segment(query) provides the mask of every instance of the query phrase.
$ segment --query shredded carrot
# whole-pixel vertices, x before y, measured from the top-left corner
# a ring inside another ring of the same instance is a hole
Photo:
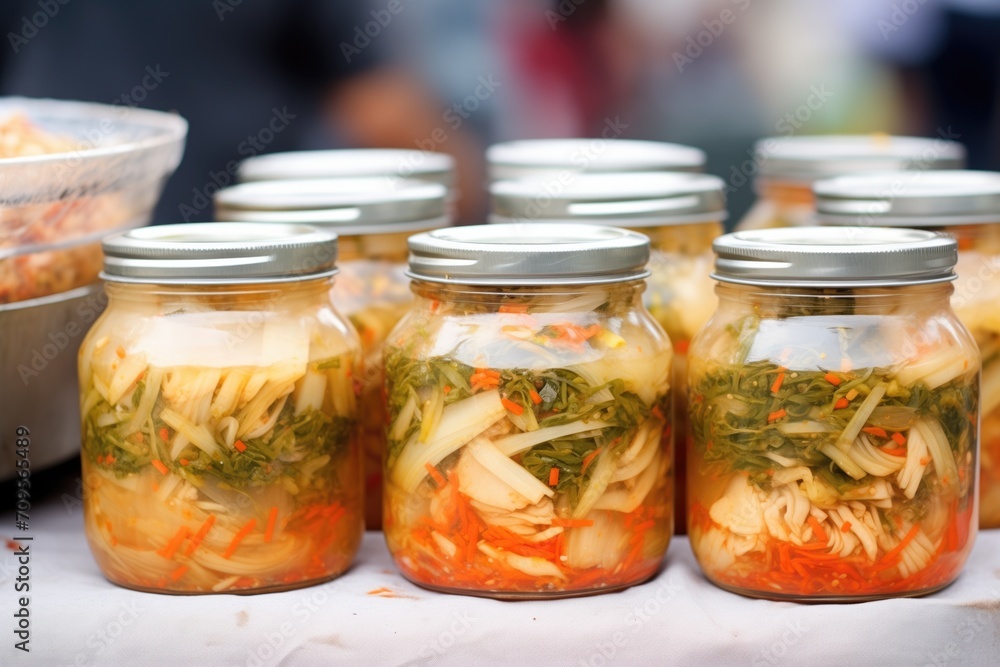
[[[899,432],[894,432],[891,436],[892,440],[896,442],[898,445],[903,446],[906,444],[907,440],[903,434]]]
[[[223,559],[229,559],[233,554],[243,539],[253,530],[256,525],[256,519],[252,518],[236,533],[223,555]]]
[[[782,371],[778,373],[777,377],[773,383],[771,387],[771,393],[775,394],[779,392],[785,378],[785,372]]]
[[[269,512],[268,519],[264,535],[264,542],[269,544],[272,540],[278,513],[278,508],[274,505]]]
[[[585,472],[591,463],[602,450],[604,448],[598,448],[593,451],[584,457],[581,468],[581,475]]]
[[[528,312],[528,304],[504,304],[499,307],[498,312],[502,313],[525,314]]]
[[[534,389],[530,389],[529,396],[533,404],[537,405],[543,402],[543,400],[538,392]]]
[[[159,435],[161,440],[165,441],[165,442],[169,440],[169,430],[165,427],[161,427],[159,431]]]
[[[841,532],[845,533],[850,532],[850,531],[852,527],[852,523],[849,521],[845,521],[840,528]]]
[[[814,533],[819,540],[825,544],[828,540],[828,536],[822,525],[814,516],[811,515],[806,518],[808,523],[812,528]]]
[[[440,301],[436,299],[433,299],[430,306],[430,310],[432,313],[436,313],[440,306]]]
[[[242,452],[246,451],[247,447],[245,443],[241,440],[237,439],[234,443],[234,447],[237,451]]]
[[[839,386],[842,382],[842,379],[837,376],[831,372],[827,372],[824,378],[826,381],[835,386]]]
[[[188,570],[190,568],[186,565],[181,565],[172,572],[170,576],[171,580],[175,581],[179,580]]]
[[[862,431],[871,435],[884,439],[888,439],[888,435],[886,431],[882,428],[878,427],[863,427]]]
[[[190,529],[185,526],[181,526],[167,544],[159,551],[156,553],[166,559],[172,558],[175,553],[183,542],[190,534]]]
[[[152,459],[151,464],[163,475],[167,475],[169,471],[167,467],[158,459]]]
[[[443,475],[438,471],[436,467],[429,462],[425,464],[426,471],[427,469],[429,475],[431,476],[438,488],[445,486],[447,482]]]
[[[887,562],[894,561],[914,538],[919,530],[919,524],[914,524],[908,532],[895,547],[884,555],[882,559],[883,562]]]
[[[834,405],[834,409],[844,409],[848,407],[850,403],[846,397],[841,397],[836,401]]]
[[[682,339],[677,341],[674,345],[675,351],[679,354],[685,355],[688,351],[690,346],[690,340],[686,339]]]
[[[767,422],[772,422],[787,416],[787,411],[783,408],[778,410],[770,413],[767,418]]]
[[[442,389],[442,390],[445,395],[449,394],[451,390],[451,386],[449,385],[444,385]]]
[[[110,455],[105,456],[104,462],[106,465],[110,465],[115,463],[116,459],[114,456],[109,454]]]
[[[96,458],[96,463],[99,464],[103,464],[104,458],[104,456],[102,455],[98,455]]]
[[[144,443],[144,434],[141,432],[134,432],[131,437],[134,441],[140,444]]]
[[[520,415],[524,412],[524,408],[517,403],[505,397],[501,398],[501,402],[506,409],[515,415]]]
[[[553,466],[550,470],[548,484],[553,487],[557,486],[559,481],[560,471],[559,467]]]
[[[554,517],[552,520],[552,526],[559,526],[568,528],[583,527],[590,527],[594,525],[594,521],[589,519],[569,519]]]
[[[884,447],[880,449],[886,454],[893,456],[906,456],[908,452],[906,448],[901,447],[895,448],[890,448]]]
[[[185,466],[189,465],[189,460],[185,458],[180,458],[179,461],[180,465]]]
[[[116,350],[116,354],[120,359],[124,359],[126,356],[126,352],[123,347],[119,345]]]

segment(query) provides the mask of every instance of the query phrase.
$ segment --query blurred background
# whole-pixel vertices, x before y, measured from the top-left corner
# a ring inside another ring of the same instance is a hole
[[[670,141],[700,147],[708,153],[708,170],[727,181],[732,222],[752,201],[750,149],[755,138],[771,135],[878,132],[949,137],[967,144],[971,168],[1000,170],[1000,0],[383,0],[176,0],[168,2],[113,0],[5,0],[0,8],[0,94],[85,100],[121,105],[123,114],[135,106],[179,112],[191,122],[185,160],[169,184],[155,216],[158,223],[210,219],[213,192],[233,182],[238,161],[259,153],[325,147],[403,147],[448,152],[459,162],[460,220],[475,223],[485,215],[483,151],[491,142],[519,138],[603,136]]]

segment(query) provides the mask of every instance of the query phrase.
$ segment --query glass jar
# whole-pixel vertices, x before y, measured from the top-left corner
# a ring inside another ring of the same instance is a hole
[[[958,244],[957,279],[951,305],[978,343],[983,361],[979,528],[1000,528],[1000,315],[1000,281],[996,278],[1000,267],[1000,173],[961,171],[926,172],[885,172],[830,179],[815,183],[819,222],[828,225],[862,225],[901,226],[945,232],[957,238]]]
[[[965,148],[959,143],[947,140],[873,134],[869,135],[792,136],[763,138],[755,144],[750,171],[741,174],[734,171],[734,177],[754,176],[758,200],[736,226],[736,230],[805,226],[814,224],[815,209],[811,186],[817,180],[843,174],[877,170],[896,170],[961,169],[965,162]]]
[[[707,174],[663,173],[575,174],[561,180],[538,178],[496,182],[491,185],[492,213],[489,222],[569,222],[610,225],[641,231],[651,240],[650,274],[643,300],[648,310],[670,336],[675,353],[673,365],[673,397],[676,432],[682,440],[687,429],[686,382],[686,355],[690,340],[717,308],[717,301],[710,273],[713,259],[711,241],[722,233],[726,213],[723,181]],[[676,451],[675,468],[676,472],[675,525],[679,534],[686,532],[685,477],[685,454],[683,448]]]
[[[693,340],[689,354],[691,440],[689,444],[689,529],[693,551],[705,575],[718,586],[749,596],[802,601],[851,601],[927,594],[956,579],[972,547],[977,528],[976,487],[980,358],[974,342],[949,306],[957,244],[950,237],[917,230],[847,227],[758,230],[726,235],[716,240],[719,311]]]
[[[706,155],[701,149],[670,143],[607,138],[575,138],[571,139],[542,139],[513,141],[494,144],[487,149],[486,156],[489,181],[543,178],[549,180],[558,180],[574,173],[592,173],[607,174],[625,172],[700,172],[704,170]]]
[[[104,242],[107,309],[88,332],[79,355],[85,531],[92,551],[106,578],[128,588],[163,593],[264,592],[295,588],[331,579],[349,567],[363,532],[360,454],[356,436],[357,404],[353,375],[361,362],[360,342],[353,328],[331,305],[329,295],[337,251],[336,235],[304,226],[210,223],[151,227],[112,236]]]
[[[364,372],[357,377],[360,384],[360,412],[365,478],[365,517],[367,529],[378,530],[382,523],[382,458],[385,445],[385,406],[382,394],[383,381],[382,348],[386,336],[411,305],[413,298],[405,272],[407,255],[406,239],[410,234],[450,225],[448,190],[441,184],[417,182],[391,182],[378,178],[356,179],[345,178],[332,180],[290,180],[246,183],[222,190],[216,196],[216,216],[221,219],[252,222],[286,222],[311,224],[336,231],[339,237],[338,278],[333,288],[332,297],[339,310],[349,318],[360,334],[364,353]],[[335,151],[359,154],[364,151]]]
[[[417,298],[413,309],[390,334],[386,349],[386,385],[389,415],[384,528],[389,549],[405,577],[422,586],[444,592],[503,598],[551,598],[611,591],[639,583],[657,573],[673,527],[669,388],[670,341],[641,304],[649,241],[639,234],[609,227],[541,224],[495,225],[439,230],[410,237],[410,273]]]

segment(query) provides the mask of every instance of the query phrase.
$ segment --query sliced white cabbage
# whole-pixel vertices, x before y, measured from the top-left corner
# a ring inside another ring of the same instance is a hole
[[[599,511],[592,511],[585,518],[594,523],[590,526],[569,528],[566,532],[564,546],[565,563],[569,568],[584,569],[595,567],[611,568],[621,562],[625,555],[631,533],[625,528],[623,515],[615,512]]]
[[[710,518],[724,528],[738,535],[755,536],[763,532],[765,528],[762,492],[749,484],[747,474],[737,474],[731,480],[724,493],[711,507],[709,511]]]
[[[583,433],[599,429],[607,428],[610,424],[598,421],[577,420],[566,424],[544,428],[529,432],[518,433],[504,437],[495,440],[494,444],[504,455],[511,457],[523,452],[539,444],[553,440]]]
[[[467,444],[466,449],[478,462],[519,494],[528,499],[531,504],[539,503],[544,497],[551,497],[555,494],[551,488],[544,484],[524,468],[505,455],[487,439],[482,437],[478,437]]]

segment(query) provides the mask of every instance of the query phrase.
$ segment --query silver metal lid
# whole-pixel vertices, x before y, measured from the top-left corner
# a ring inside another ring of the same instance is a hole
[[[571,221],[621,225],[631,227],[647,227],[705,222],[719,222],[726,218],[724,183],[720,178],[703,174],[655,172],[628,174],[574,174],[556,189],[543,179],[523,179],[515,181],[497,181],[490,186],[493,212],[489,222]]]
[[[959,169],[965,165],[965,148],[959,143],[942,139],[892,136],[880,134],[866,135],[793,136],[764,138],[755,143],[754,159],[758,166],[760,178],[809,183],[822,178],[869,171],[898,170]]]
[[[696,148],[670,143],[616,139],[575,139],[520,140],[495,144],[486,149],[489,181],[542,177],[557,177],[564,172],[606,173],[647,171],[674,171],[703,172],[706,158],[704,152]]]
[[[514,223],[446,228],[412,236],[409,240],[410,257],[408,275],[413,278],[433,282],[472,285],[511,286],[573,285],[612,283],[640,279],[649,275],[646,265],[650,252],[649,240],[645,235],[612,227],[575,224],[545,223]]]
[[[843,225],[870,225],[920,227],[920,228],[989,223],[1000,223],[1000,173],[992,172],[956,170],[952,171],[903,171],[860,174],[819,181],[814,186],[819,221],[826,224]]]
[[[216,217],[220,219],[248,222],[307,224],[332,227],[340,235],[416,232],[449,225],[450,221],[446,189],[442,184],[416,181],[391,182],[381,178],[290,180],[249,182],[220,190],[215,197]]]
[[[412,179],[436,182],[450,188],[454,185],[454,159],[447,154],[418,150],[382,149],[345,149],[341,150],[318,150],[275,153],[249,158],[240,165],[237,176],[240,181],[376,177],[386,178],[391,181]]]
[[[305,225],[216,222],[145,227],[110,236],[103,243],[105,262],[101,278],[116,282],[171,284],[226,284],[288,282],[329,276],[336,273],[337,234]]]
[[[955,279],[953,269],[957,261],[957,242],[951,236],[920,230],[878,227],[795,227],[737,232],[720,236],[712,244],[717,256],[713,278],[723,282],[763,286],[817,287],[854,287],[895,286],[943,282]]]

